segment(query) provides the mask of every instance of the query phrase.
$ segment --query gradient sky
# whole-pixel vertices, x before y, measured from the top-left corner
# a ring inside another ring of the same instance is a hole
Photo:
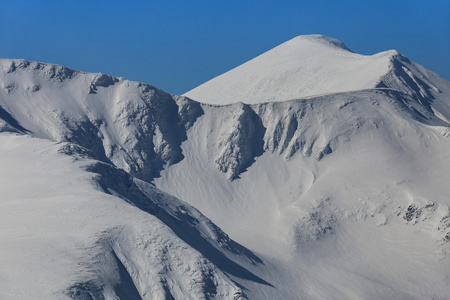
[[[24,58],[28,60],[60,64],[82,71],[105,73],[151,84],[170,93],[181,94],[220,74],[241,64],[270,49],[298,35],[319,33],[341,40],[356,53],[371,54],[390,49],[397,49],[409,58],[450,80],[450,0],[386,0],[371,1],[335,0],[295,1],[205,0],[127,1],[79,0],[75,1],[31,0],[1,0],[0,21],[0,58]]]

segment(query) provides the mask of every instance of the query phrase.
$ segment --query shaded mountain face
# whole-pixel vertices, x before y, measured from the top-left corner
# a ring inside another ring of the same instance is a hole
[[[3,130],[26,132],[34,136],[55,141],[69,141],[92,150],[100,161],[110,162],[135,176],[148,179],[156,176],[163,167],[179,161],[183,158],[180,145],[185,138],[186,131],[203,112],[199,104],[184,97],[173,96],[149,85],[112,77],[104,74],[91,74],[79,72],[60,66],[17,60],[2,60],[2,96],[0,114],[3,120]]]
[[[102,215],[103,222],[87,222],[109,234],[96,234],[95,245],[107,238],[106,257],[110,269],[90,268],[99,276],[66,283],[64,295],[72,299],[90,294],[127,299],[127,295],[144,299],[177,297],[183,293],[195,299],[229,299],[244,297],[251,299],[382,298],[422,299],[427,298],[445,298],[450,292],[446,281],[450,268],[448,254],[450,207],[448,180],[450,167],[448,152],[450,145],[450,83],[394,50],[368,56],[352,53],[342,42],[323,36],[314,35],[297,37],[181,96],[173,96],[151,86],[105,75],[84,73],[53,65],[19,60],[0,60],[0,127],[2,138],[13,140],[23,135],[64,143],[59,153],[76,159],[72,163],[83,165],[84,171],[94,175],[90,189],[119,203]],[[131,205],[126,218],[112,217],[124,205]],[[154,238],[155,231],[146,218],[158,223],[165,233]],[[134,228],[111,237],[111,233],[124,226]],[[161,248],[164,256],[144,254]],[[200,282],[199,289],[188,288],[191,281]],[[92,231],[85,231],[79,238],[92,237]],[[204,274],[196,277],[187,271],[193,269]],[[92,219],[92,214],[82,213],[80,218]],[[154,267],[162,261],[167,261],[164,268]],[[150,268],[156,268],[155,274],[146,272]],[[70,253],[72,243],[63,250]],[[17,149],[28,146],[25,141]]]

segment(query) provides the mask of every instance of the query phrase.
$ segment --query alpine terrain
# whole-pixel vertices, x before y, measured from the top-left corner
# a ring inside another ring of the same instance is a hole
[[[340,41],[320,35],[297,37],[180,96],[170,95],[150,85],[106,75],[80,72],[62,66],[14,59],[0,59],[0,299],[353,299],[449,299],[450,289],[450,82],[392,50],[369,56],[354,53]]]

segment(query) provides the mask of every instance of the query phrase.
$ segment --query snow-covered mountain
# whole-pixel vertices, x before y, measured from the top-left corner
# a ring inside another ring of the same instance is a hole
[[[0,144],[2,207],[0,298],[147,299],[418,299],[447,299],[450,295],[449,281],[450,271],[450,184],[450,83],[393,50],[370,56],[354,54],[341,42],[327,37],[314,35],[297,37],[181,96],[173,96],[149,85],[101,74],[89,74],[54,65],[20,60],[0,60]]]
[[[159,190],[149,183],[132,177],[152,178],[164,166],[182,159],[180,144],[185,138],[185,131],[197,117],[200,105],[188,99],[172,96],[150,86],[115,78],[102,74],[86,74],[60,66],[17,60],[1,60],[0,124],[2,212],[1,256],[1,281],[0,298],[19,299],[118,299],[241,299],[245,295],[230,276],[267,284],[263,279],[246,269],[245,264],[262,264],[261,260],[250,251],[232,240],[214,224],[193,207]]]
[[[205,299],[218,298],[233,299],[233,295],[241,295],[241,290],[226,273],[264,283],[260,278],[233,261],[243,259],[256,264],[261,262],[254,254],[234,242],[207,218],[190,206],[158,190],[148,183],[135,180],[122,170],[90,158],[90,151],[70,143],[56,143],[39,139],[2,133],[0,137],[1,187],[1,218],[0,299]]]
[[[249,104],[268,102],[277,102],[326,94],[384,87],[393,88],[407,92],[414,92],[424,97],[429,96],[429,89],[438,92],[437,88],[430,83],[433,79],[440,80],[428,70],[411,62],[397,51],[393,50],[382,52],[371,56],[367,56],[354,53],[343,42],[321,35],[309,35],[296,37],[253,59],[209,81],[186,93],[185,96],[204,103],[224,105],[241,102]]]

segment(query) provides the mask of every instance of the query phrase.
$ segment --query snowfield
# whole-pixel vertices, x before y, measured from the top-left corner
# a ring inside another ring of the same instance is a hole
[[[0,137],[1,186],[2,196],[0,206],[3,213],[1,219],[0,298],[7,299],[203,299],[220,298],[233,299],[233,295],[241,289],[215,265],[227,264],[235,267],[229,273],[246,275],[252,278],[258,278],[227,257],[245,257],[247,261],[258,260],[251,252],[236,244],[196,210],[184,203],[159,191],[143,181],[136,184],[128,174],[114,167],[85,157],[64,155],[68,145],[28,137],[2,133]]]
[[[65,67],[22,60],[0,59],[0,254],[0,299],[448,299],[450,295],[450,154],[450,83],[394,50],[368,56],[353,53],[342,42],[320,35],[297,37],[181,96],[170,95],[152,86],[106,75],[78,72]]]
[[[370,56],[366,56],[354,53],[340,41],[321,35],[297,36],[296,37],[253,59],[211,80],[183,95],[204,103],[223,105],[240,102],[251,104],[282,101],[313,96],[381,87],[394,87],[400,90],[416,88],[412,86],[428,83],[426,78],[435,79],[436,75],[411,62],[396,50],[390,50]],[[438,90],[430,84],[429,88]],[[425,87],[422,92],[427,92]]]

